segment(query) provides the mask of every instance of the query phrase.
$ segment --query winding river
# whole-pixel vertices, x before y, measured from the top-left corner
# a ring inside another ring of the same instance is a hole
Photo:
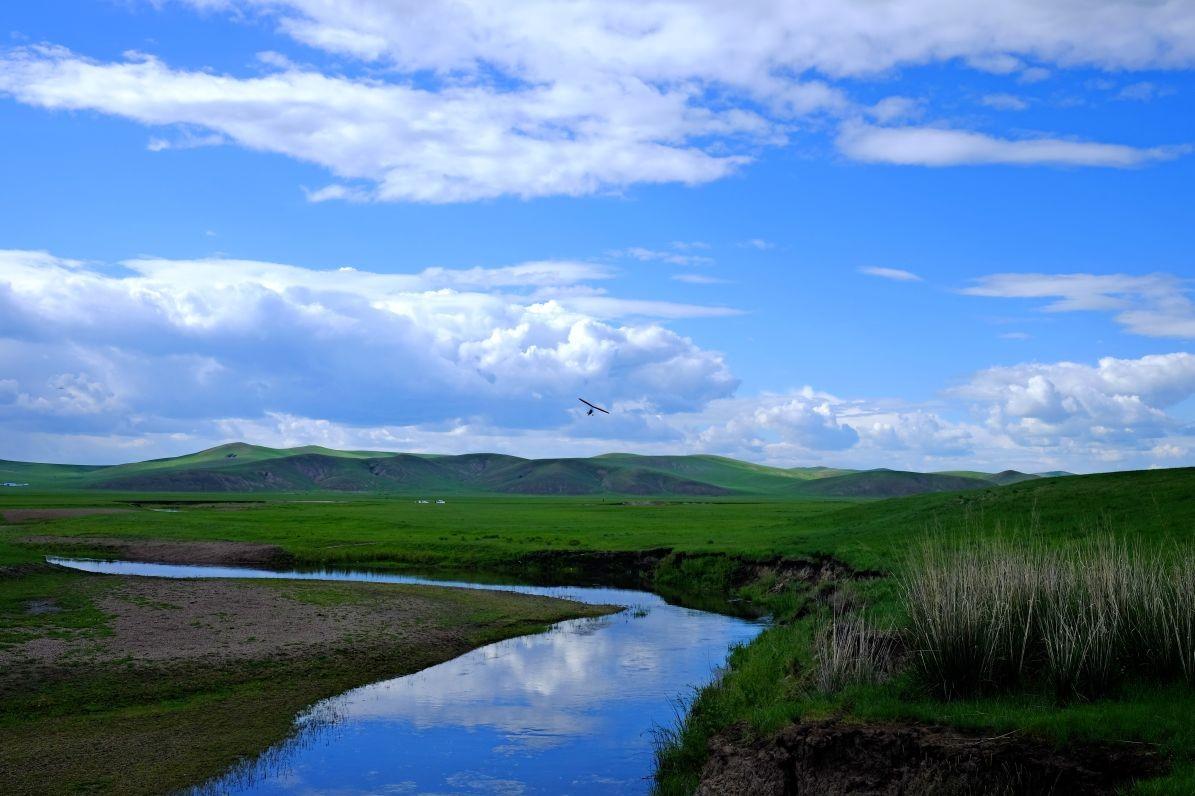
[[[559,622],[547,632],[496,642],[419,672],[362,686],[321,702],[296,718],[296,733],[290,740],[202,788],[201,792],[249,794],[525,794],[645,793],[651,786],[653,729],[674,725],[678,702],[715,677],[731,646],[751,640],[763,629],[761,623],[675,606],[648,592],[602,588],[517,586],[434,580],[366,571],[275,571],[213,566],[188,566],[53,558],[51,562],[92,572],[177,578],[278,578],[368,581],[494,589],[565,598],[587,603],[627,605],[628,610],[607,617]]]

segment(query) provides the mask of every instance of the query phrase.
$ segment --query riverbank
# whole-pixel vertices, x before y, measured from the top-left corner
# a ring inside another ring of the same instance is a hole
[[[187,581],[88,574],[29,564],[0,575],[0,759],[6,793],[108,792],[157,793],[199,783],[241,760],[251,759],[294,732],[293,716],[316,701],[365,683],[417,671],[498,639],[537,632],[560,620],[610,613],[610,608],[508,593],[387,584],[275,581]]]

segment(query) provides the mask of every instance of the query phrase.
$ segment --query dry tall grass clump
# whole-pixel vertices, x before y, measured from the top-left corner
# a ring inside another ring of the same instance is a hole
[[[1051,549],[1035,544],[995,541],[953,547],[926,543],[914,552],[900,584],[908,616],[905,641],[910,663],[918,674],[945,698],[1012,688],[1030,678],[1046,677],[1061,700],[1102,695],[1125,676],[1138,675],[1159,679],[1183,678],[1195,685],[1195,553],[1190,549],[1143,548],[1108,538],[1066,549]]]
[[[894,639],[892,633],[879,630],[871,623],[860,615],[850,614],[835,617],[818,631],[814,646],[813,682],[817,690],[826,693],[832,693],[850,685],[882,682],[890,674],[894,655]]]

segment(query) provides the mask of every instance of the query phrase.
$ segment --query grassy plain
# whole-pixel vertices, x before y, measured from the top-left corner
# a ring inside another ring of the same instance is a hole
[[[211,539],[276,544],[299,565],[398,568],[435,572],[524,573],[545,550],[563,554],[671,549],[655,574],[657,584],[682,580],[695,589],[732,591],[751,598],[776,614],[776,625],[733,655],[728,676],[698,696],[685,723],[661,756],[661,791],[686,792],[694,786],[710,737],[734,725],[764,735],[802,717],[841,715],[861,719],[910,719],[959,725],[994,732],[1025,731],[1056,739],[1111,739],[1158,744],[1176,763],[1170,776],[1136,786],[1139,793],[1195,792],[1195,694],[1183,686],[1130,682],[1108,698],[1060,705],[1046,689],[948,702],[937,699],[906,676],[882,685],[853,687],[829,697],[810,688],[810,645],[820,618],[811,595],[774,589],[768,580],[741,583],[735,573],[739,562],[826,554],[856,568],[898,573],[912,542],[963,533],[979,538],[1029,532],[1041,545],[1063,547],[1108,531],[1130,540],[1154,544],[1195,538],[1195,469],[1177,469],[1035,480],[1006,486],[872,501],[779,498],[451,497],[442,505],[342,493],[180,495],[79,492],[16,492],[0,495],[0,509],[22,506],[128,507],[131,512],[8,525],[0,531],[0,565],[34,561],[47,551],[86,552],[87,537],[190,540]],[[891,576],[852,583],[856,598],[879,617],[899,611]],[[62,543],[20,544],[29,535],[58,537]]]
[[[416,503],[414,499],[335,493],[177,495],[72,491],[0,492],[0,508],[74,506],[138,507],[129,513],[61,519],[24,531],[74,537],[103,536],[251,541],[280,545],[302,563],[317,565],[476,567],[512,561],[529,552],[548,550],[631,551],[665,547],[687,552],[754,556],[832,554],[858,568],[890,569],[912,538],[965,528],[981,534],[1034,526],[1053,544],[1083,538],[1098,529],[1111,529],[1128,537],[1149,539],[1186,535],[1195,528],[1195,470],[1189,468],[1045,479],[1000,487],[872,501],[807,500],[761,497],[663,499],[603,497],[507,496],[452,497],[443,505]],[[0,549],[0,555],[35,560],[36,553]],[[11,529],[4,537],[11,541],[23,533]],[[149,510],[155,507],[177,508],[177,513]]]
[[[354,566],[458,569],[494,567],[517,563],[521,556],[540,551],[634,551],[665,547],[692,552],[774,555],[817,546],[816,540],[803,540],[801,530],[815,519],[848,504],[829,501],[795,501],[764,498],[668,500],[576,497],[453,497],[443,504],[417,504],[413,498],[383,498],[337,494],[176,496],[79,492],[0,495],[6,508],[71,506],[118,507],[143,506],[127,513],[78,517],[10,526],[5,536],[11,541],[22,536],[51,534],[72,542],[83,542],[90,536],[189,540],[206,538],[280,545],[300,564],[316,566]],[[12,546],[0,556],[33,561],[38,554]],[[199,502],[170,505],[177,513],[155,510],[174,500]]]

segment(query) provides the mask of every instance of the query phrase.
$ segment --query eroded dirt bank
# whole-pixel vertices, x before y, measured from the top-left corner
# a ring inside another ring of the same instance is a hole
[[[752,606],[741,591],[763,585],[773,595],[793,588],[818,601],[830,599],[846,582],[877,577],[883,573],[867,570],[857,570],[832,556],[782,557],[760,558],[721,553],[692,553],[664,547],[635,551],[591,551],[547,550],[528,553],[498,568],[528,582],[547,584],[600,585],[653,591],[677,604],[730,614],[759,615],[765,611],[763,606]]]
[[[1056,747],[1016,732],[990,738],[947,727],[891,724],[857,724],[829,720],[791,725],[765,741],[747,741],[741,731],[728,733],[711,741],[709,758],[702,771],[697,796],[720,796],[731,793],[758,796],[789,796],[797,793],[824,796],[920,796],[930,794],[1113,794],[1133,779],[1164,773],[1165,761],[1149,745],[1105,743]]]

